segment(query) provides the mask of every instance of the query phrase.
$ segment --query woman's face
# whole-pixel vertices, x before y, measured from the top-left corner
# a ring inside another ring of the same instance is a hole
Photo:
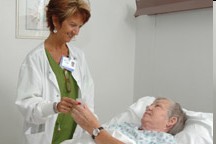
[[[79,31],[82,26],[84,23],[83,24],[83,19],[81,15],[79,14],[75,14],[77,15],[72,15],[74,16],[69,17],[63,21],[61,25],[59,25],[59,23],[57,28],[56,26],[58,37],[63,40],[61,41],[67,42],[71,41],[72,38],[74,38],[74,36],[79,34]]]
[[[168,122],[169,121],[168,112],[170,106],[170,102],[167,100],[155,100],[151,105],[146,108],[146,112],[144,113],[141,121],[142,125],[142,128],[150,130],[164,131],[162,130],[165,129]]]

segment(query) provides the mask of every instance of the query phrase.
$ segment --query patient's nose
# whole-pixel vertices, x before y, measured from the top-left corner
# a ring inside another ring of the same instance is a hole
[[[148,105],[146,108],[146,110],[152,110],[154,106],[152,105]]]
[[[146,105],[146,110],[150,110],[151,108],[152,107],[148,105],[147,107]]]

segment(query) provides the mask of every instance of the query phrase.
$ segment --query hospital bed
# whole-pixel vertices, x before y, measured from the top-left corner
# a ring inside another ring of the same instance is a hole
[[[208,113],[191,111],[186,109],[184,109],[188,119],[187,118],[186,124],[183,130],[179,133],[175,135],[175,138],[177,142],[177,144],[213,144],[213,113]],[[112,124],[125,122],[129,122],[139,124],[142,116],[147,106],[153,102],[155,98],[156,97],[150,96],[146,96],[141,98],[136,102],[130,106],[127,110],[114,117],[109,121],[102,125],[105,127]],[[87,133],[84,133],[81,139],[74,139],[65,141],[61,144],[95,144],[93,140],[91,138]],[[123,135],[119,134],[119,133],[114,131],[110,131],[111,134],[115,137],[123,141],[127,144],[133,144],[133,142],[128,139]]]

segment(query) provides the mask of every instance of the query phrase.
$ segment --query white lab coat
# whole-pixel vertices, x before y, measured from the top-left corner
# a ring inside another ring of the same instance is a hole
[[[20,111],[24,117],[24,126],[25,144],[51,144],[56,119],[58,115],[54,112],[53,107],[53,102],[59,102],[61,97],[56,77],[50,66],[45,52],[44,43],[42,43],[36,48],[28,54],[21,66],[20,71],[18,82],[17,93],[17,99],[15,103]],[[79,87],[79,92],[78,97],[83,99],[92,111],[94,110],[94,86],[93,81],[91,76],[83,53],[80,49],[72,47],[70,44],[67,44],[69,51],[69,56],[75,59],[77,63],[75,69],[72,74],[77,83]],[[78,124],[73,137],[80,137],[83,132],[84,132]]]

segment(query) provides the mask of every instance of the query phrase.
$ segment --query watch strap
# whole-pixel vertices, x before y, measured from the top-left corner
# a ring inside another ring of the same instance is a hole
[[[103,127],[100,127],[96,129],[100,130],[99,131],[98,135],[97,136],[101,133],[99,132],[104,129]],[[95,139],[96,136],[93,134],[92,135],[92,139]]]

